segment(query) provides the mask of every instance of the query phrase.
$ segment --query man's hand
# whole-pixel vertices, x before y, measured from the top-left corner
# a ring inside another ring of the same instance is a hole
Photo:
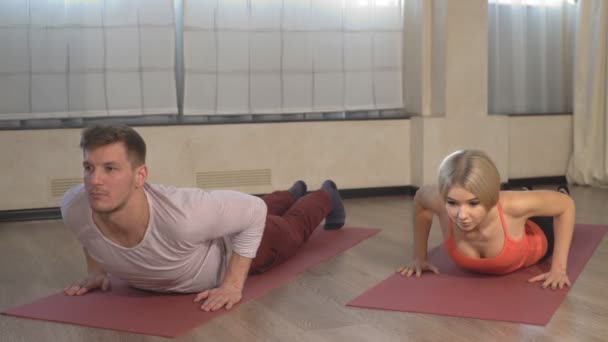
[[[228,310],[230,309],[242,299],[242,289],[225,284],[219,287],[201,292],[195,297],[194,302],[198,302],[203,301],[200,309],[207,312],[212,311],[216,311],[224,307]]]
[[[75,284],[64,289],[64,293],[69,296],[78,296],[83,295],[95,289],[100,288],[104,291],[110,290],[111,286],[109,277],[104,273],[95,272],[88,275],[88,276],[76,284]]]
[[[548,273],[544,273],[529,279],[528,282],[536,282],[543,281],[542,287],[545,288],[550,287],[553,289],[562,289],[565,285],[569,287],[571,286],[570,281],[566,272],[561,270],[555,270],[551,269]]]
[[[193,302],[198,302],[203,301],[201,309],[205,311],[215,311],[225,307],[228,311],[242,299],[242,292],[252,260],[252,258],[244,257],[233,251],[230,260],[225,277],[221,286],[198,293]]]

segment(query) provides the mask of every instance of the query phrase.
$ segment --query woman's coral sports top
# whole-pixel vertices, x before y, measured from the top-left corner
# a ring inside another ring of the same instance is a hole
[[[506,274],[536,263],[547,253],[548,243],[545,235],[539,226],[531,220],[527,220],[525,224],[525,235],[519,240],[513,240],[508,234],[501,206],[497,204],[500,217],[505,238],[503,249],[497,256],[488,258],[482,258],[470,257],[462,254],[457,248],[453,233],[453,223],[451,219],[449,221],[449,234],[448,238],[445,242],[445,246],[448,254],[455,263],[461,267],[470,271],[479,273],[496,274]]]

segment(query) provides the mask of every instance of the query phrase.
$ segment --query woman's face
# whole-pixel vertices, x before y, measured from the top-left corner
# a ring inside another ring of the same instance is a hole
[[[478,197],[474,194],[465,189],[459,185],[454,185],[448,190],[446,201],[446,208],[448,215],[458,228],[465,232],[469,232],[475,229],[485,218],[487,214],[487,210],[481,203]]]

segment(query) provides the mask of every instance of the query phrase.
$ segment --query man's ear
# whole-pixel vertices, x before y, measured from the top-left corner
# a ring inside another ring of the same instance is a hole
[[[148,170],[146,164],[141,164],[143,165],[138,166],[135,171],[136,183],[136,187],[138,188],[143,187],[143,186],[146,182],[148,175]]]

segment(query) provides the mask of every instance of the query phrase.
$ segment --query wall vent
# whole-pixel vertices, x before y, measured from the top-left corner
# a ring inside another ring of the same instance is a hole
[[[197,187],[205,189],[213,188],[228,189],[250,186],[271,185],[271,173],[270,169],[255,169],[251,170],[238,170],[226,171],[204,172],[196,172],[196,181]]]
[[[65,192],[75,186],[83,183],[83,179],[81,178],[67,178],[51,179],[50,184],[50,193],[53,198],[62,197]]]

